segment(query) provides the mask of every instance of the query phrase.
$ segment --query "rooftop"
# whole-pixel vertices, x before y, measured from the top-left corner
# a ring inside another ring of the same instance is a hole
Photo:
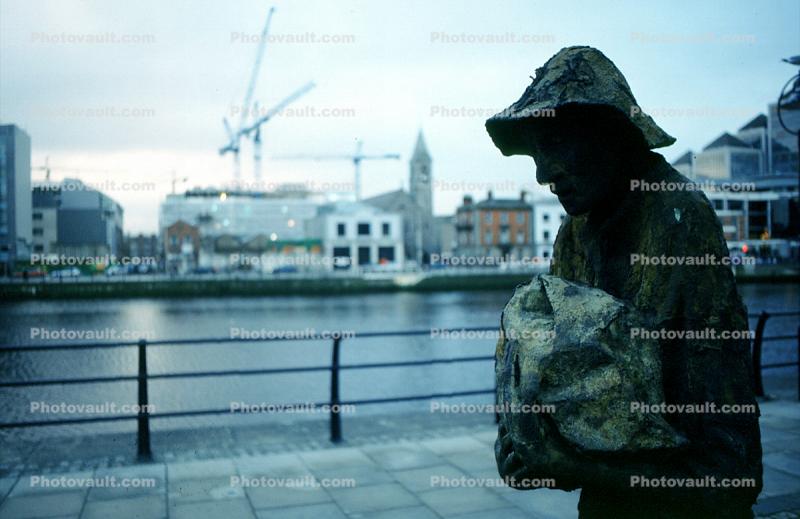
[[[759,114],[739,129],[739,131],[743,131],[753,129],[762,128],[766,128],[768,123],[766,115],[762,114]]]
[[[752,147],[741,140],[726,132],[713,141],[704,148],[704,151],[717,148],[727,147],[750,148]]]
[[[692,160],[693,154],[690,149],[673,162],[672,163],[673,166],[685,164],[692,165]]]

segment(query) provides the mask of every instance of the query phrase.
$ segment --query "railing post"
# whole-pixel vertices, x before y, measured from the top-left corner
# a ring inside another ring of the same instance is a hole
[[[765,325],[769,315],[766,311],[762,311],[757,322],[752,350],[753,380],[753,386],[756,397],[764,397],[764,391],[762,378],[761,361],[763,336]]]
[[[341,338],[337,337],[333,339],[331,371],[330,416],[330,441],[334,443],[340,443],[342,440],[340,407],[339,384],[339,355]]]
[[[138,416],[137,420],[138,424],[137,437],[137,457],[139,461],[152,461],[152,456],[150,440],[149,415],[148,392],[147,367],[147,360],[146,353],[147,341],[141,338],[138,343]]]

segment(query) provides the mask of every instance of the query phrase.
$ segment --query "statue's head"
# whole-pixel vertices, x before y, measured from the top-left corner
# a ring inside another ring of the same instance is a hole
[[[504,155],[530,155],[536,163],[538,183],[548,184],[570,215],[584,214],[615,199],[619,190],[627,189],[627,176],[635,162],[646,156],[650,149],[670,145],[675,141],[654,123],[638,106],[623,75],[610,60],[597,50],[590,47],[570,47],[561,50],[536,71],[536,77],[518,101],[486,122],[486,128],[494,142]]]

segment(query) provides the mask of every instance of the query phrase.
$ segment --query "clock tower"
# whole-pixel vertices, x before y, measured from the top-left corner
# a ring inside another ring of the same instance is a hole
[[[410,160],[410,177],[409,190],[412,198],[420,208],[424,217],[431,218],[433,213],[432,208],[432,190],[431,167],[432,161],[426,146],[423,135],[420,129],[414,151]]]
[[[411,223],[413,231],[414,243],[412,250],[418,265],[422,265],[429,257],[435,246],[435,236],[433,225],[431,158],[426,146],[421,129],[409,164],[410,169],[409,194],[415,205],[413,212],[414,217]]]

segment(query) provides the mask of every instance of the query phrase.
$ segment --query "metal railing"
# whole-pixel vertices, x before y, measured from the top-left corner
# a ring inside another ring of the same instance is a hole
[[[747,317],[758,317],[753,341],[751,350],[753,371],[753,386],[756,396],[761,397],[765,396],[762,377],[762,370],[798,366],[798,400],[800,400],[800,325],[798,328],[797,335],[783,335],[764,337],[764,331],[767,320],[771,317],[800,317],[800,311],[789,311],[771,312],[763,311],[759,314],[751,314]],[[786,340],[797,339],[797,350],[798,360],[793,362],[785,362],[762,364],[762,358],[763,343],[773,341]]]
[[[66,425],[133,420],[137,420],[137,457],[144,461],[152,459],[150,436],[150,419],[173,418],[231,413],[230,408],[205,409],[150,413],[148,386],[149,380],[237,376],[272,375],[289,373],[330,372],[330,400],[314,406],[329,406],[330,442],[337,443],[342,441],[341,406],[393,403],[488,394],[495,394],[495,388],[407,396],[350,400],[342,400],[340,393],[340,373],[344,370],[421,366],[495,360],[493,355],[420,360],[354,364],[340,364],[340,351],[343,338],[317,334],[303,337],[257,338],[211,338],[147,341],[143,339],[133,342],[65,344],[36,346],[2,347],[0,353],[34,352],[123,348],[138,348],[138,371],[136,375],[106,376],[83,378],[58,378],[0,383],[0,388],[12,388],[42,386],[128,382],[137,381],[137,415],[120,415],[5,423],[0,423],[0,429]],[[186,346],[198,344],[208,344],[289,341],[296,340],[332,340],[331,365],[280,368],[181,372],[148,374],[147,353],[148,346]],[[800,311],[751,313],[750,318],[759,317],[752,346],[753,384],[757,396],[764,396],[761,370],[800,365],[799,361],[762,364],[761,359],[764,342],[798,338],[798,355],[800,355],[800,327],[797,335],[763,336],[766,323],[770,317],[783,317],[800,316]],[[430,335],[431,330],[421,330],[377,332],[363,332],[347,335],[348,339],[391,337],[406,337]],[[485,327],[455,328],[439,331],[444,332],[478,332],[497,331],[497,326]],[[800,400],[800,368],[798,374],[798,397]],[[287,407],[294,404],[283,404]]]
[[[489,355],[421,360],[352,364],[341,364],[340,359],[341,344],[344,336],[351,339],[391,337],[431,336],[431,329],[422,330],[350,333],[271,338],[211,338],[149,341],[142,339],[136,342],[64,344],[38,346],[0,347],[0,353],[106,349],[113,348],[138,348],[138,375],[106,376],[83,378],[58,378],[0,383],[0,388],[14,388],[40,386],[128,382],[137,381],[137,415],[120,415],[65,419],[0,423],[0,429],[82,424],[128,420],[137,420],[137,457],[143,461],[152,460],[150,436],[150,419],[173,418],[231,413],[230,408],[207,409],[164,412],[150,412],[148,386],[149,380],[212,377],[266,375],[330,371],[330,398],[329,402],[313,403],[314,406],[329,406],[330,442],[337,443],[342,441],[341,407],[346,406],[392,403],[487,394],[495,394],[495,388],[395,397],[348,400],[342,401],[340,394],[340,373],[344,370],[421,366],[495,360],[493,355]],[[147,351],[149,346],[170,346],[174,347],[203,344],[291,341],[297,340],[332,340],[331,365],[325,366],[184,372],[148,374]],[[485,327],[453,328],[440,332],[477,332],[498,331],[498,326]],[[283,404],[283,408],[295,404]]]

